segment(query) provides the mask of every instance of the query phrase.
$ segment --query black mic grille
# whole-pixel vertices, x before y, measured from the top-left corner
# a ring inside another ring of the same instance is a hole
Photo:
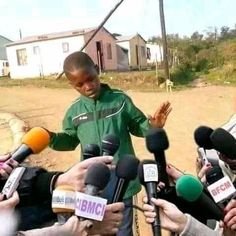
[[[213,131],[214,130],[209,127],[205,126],[201,126],[197,128],[194,132],[194,139],[197,145],[200,147],[207,149],[211,149],[213,148],[212,143],[210,138],[210,134],[211,135]]]
[[[105,164],[101,163],[96,163],[92,165],[91,165],[88,170],[85,179],[85,185],[91,185],[95,186],[101,190],[105,188],[108,183],[110,179],[110,170]]]
[[[118,137],[115,135],[113,134],[109,134],[105,136],[102,141],[102,151],[108,155],[109,155],[113,156],[117,151],[119,147],[120,143],[120,141]]]

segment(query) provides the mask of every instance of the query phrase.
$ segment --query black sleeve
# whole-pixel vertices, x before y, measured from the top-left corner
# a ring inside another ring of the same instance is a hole
[[[20,200],[19,206],[28,206],[36,204],[39,204],[46,201],[51,201],[51,197],[50,186],[53,176],[60,172],[49,172],[42,168],[34,167],[27,167],[23,175],[17,190],[19,194]]]

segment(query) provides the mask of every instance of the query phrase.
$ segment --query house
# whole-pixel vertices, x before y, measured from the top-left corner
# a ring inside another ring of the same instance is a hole
[[[27,37],[21,40],[10,43],[7,46],[7,54],[12,78],[27,78],[42,77],[63,72],[63,63],[65,58],[70,54],[80,49],[89,38],[96,28],[88,28],[57,33],[53,33],[35,36]],[[87,53],[100,68],[102,70],[117,70],[117,60],[116,39],[110,32],[103,27],[99,31],[83,51]]]
[[[117,39],[116,43],[121,47],[127,50],[128,50],[128,54],[129,68],[132,69],[146,69],[147,67],[147,59],[146,42],[139,33],[135,35],[129,36],[118,36],[116,37]],[[119,57],[118,59],[118,65],[119,63]]]
[[[163,60],[163,48],[160,44],[148,43],[146,44],[147,50],[147,62],[149,66],[153,66],[157,63],[161,63]]]
[[[0,76],[8,76],[9,74],[9,64],[7,58],[6,48],[6,44],[11,43],[9,42],[13,42],[12,41],[8,39],[3,36],[0,35]]]

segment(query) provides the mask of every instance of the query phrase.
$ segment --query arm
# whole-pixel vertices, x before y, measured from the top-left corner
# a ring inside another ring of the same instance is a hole
[[[49,146],[53,149],[59,151],[71,151],[75,149],[78,145],[80,142],[77,136],[77,131],[72,122],[71,109],[69,109],[66,114],[64,118],[62,128],[63,126],[63,132],[57,133],[55,133],[51,132],[51,140]]]

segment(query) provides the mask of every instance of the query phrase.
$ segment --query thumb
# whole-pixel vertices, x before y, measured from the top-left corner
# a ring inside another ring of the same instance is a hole
[[[167,201],[162,199],[159,199],[151,198],[151,201],[157,206],[163,208],[161,209],[165,209],[169,206],[168,205],[172,204]]]
[[[0,201],[3,201],[4,197],[4,196],[1,192],[0,194]]]

